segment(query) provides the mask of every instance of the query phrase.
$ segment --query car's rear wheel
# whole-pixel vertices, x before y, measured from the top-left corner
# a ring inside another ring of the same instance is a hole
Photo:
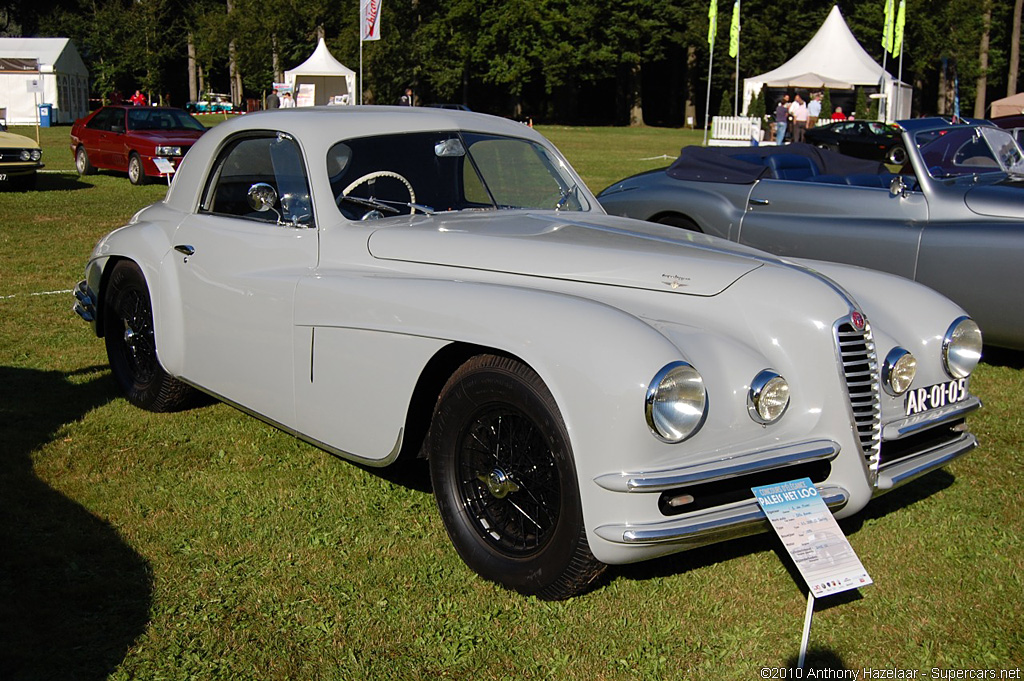
[[[81,176],[91,175],[96,171],[90,160],[87,152],[84,146],[79,146],[76,151],[75,158],[75,163],[77,172]]]
[[[136,186],[146,184],[148,179],[145,173],[141,158],[137,153],[132,153],[129,159],[128,170],[128,176],[131,183]]]
[[[905,148],[897,145],[893,147],[888,151],[887,156],[888,163],[901,166],[908,161],[908,155]]]
[[[430,470],[436,501],[450,538],[466,564],[483,577],[520,592],[552,600],[568,598],[584,591],[605,568],[591,553],[584,528],[578,484],[569,439],[555,401],[539,376],[517,360],[484,354],[467,362],[450,377],[438,400],[430,431]]]
[[[107,284],[102,314],[102,319],[107,353],[113,375],[127,398],[134,405],[155,412],[175,411],[189,406],[197,395],[194,389],[170,376],[160,365],[156,351],[152,309],[149,292],[144,276],[135,262],[123,260],[115,264]]]

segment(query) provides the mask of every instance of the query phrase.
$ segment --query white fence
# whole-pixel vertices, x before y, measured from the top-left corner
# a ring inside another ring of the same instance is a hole
[[[770,138],[761,128],[758,119],[754,117],[736,116],[713,116],[711,127],[711,135],[708,141],[708,146],[751,146],[755,140],[758,144]],[[816,127],[826,125],[837,121],[830,118],[819,118],[816,123]]]
[[[763,138],[763,133],[758,119],[753,117],[737,116],[713,116],[711,127],[711,137],[707,143],[711,146],[749,146],[755,141],[760,142]]]

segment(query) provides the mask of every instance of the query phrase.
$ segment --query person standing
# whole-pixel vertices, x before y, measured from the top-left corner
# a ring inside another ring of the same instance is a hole
[[[822,103],[822,93],[817,92],[812,95],[811,101],[807,104],[807,129],[814,128],[820,115]]]
[[[775,112],[776,134],[776,144],[780,146],[785,144],[785,137],[788,124],[789,110],[790,103],[788,94],[784,94],[782,99],[778,102]]]
[[[147,102],[146,96],[137,89],[134,95],[130,99],[130,100],[134,106],[146,106]]]
[[[295,103],[293,97],[289,91],[285,91],[281,97],[280,102],[280,108],[295,108]]]
[[[278,94],[278,90],[275,86],[272,90],[271,94],[267,96],[266,101],[266,109],[275,109],[279,108],[280,104],[280,99]]]
[[[398,106],[414,106],[414,97],[413,92],[411,88],[406,87],[404,93],[399,99]]]
[[[793,143],[804,143],[804,135],[807,126],[808,110],[806,105],[800,95],[796,93],[794,101],[790,107],[790,112],[793,119]]]

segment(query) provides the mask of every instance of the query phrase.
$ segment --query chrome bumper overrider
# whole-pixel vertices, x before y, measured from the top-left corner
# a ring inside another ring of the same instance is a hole
[[[77,285],[74,291],[76,302],[73,308],[75,312],[87,322],[93,322],[96,318],[96,305],[94,297],[89,289],[86,281],[82,280]]]
[[[974,435],[965,433],[959,439],[933,448],[909,457],[899,459],[888,465],[883,463],[879,471],[875,494],[876,496],[894,489],[932,471],[944,466],[953,460],[977,447],[978,443]]]
[[[619,544],[650,544],[670,542],[684,548],[693,548],[723,540],[767,531],[770,527],[767,518],[754,498],[682,517],[676,517],[660,522],[641,525],[604,525],[595,530],[596,534],[607,541]],[[843,507],[849,499],[846,489],[833,485],[817,485],[821,497],[830,508],[836,510]]]

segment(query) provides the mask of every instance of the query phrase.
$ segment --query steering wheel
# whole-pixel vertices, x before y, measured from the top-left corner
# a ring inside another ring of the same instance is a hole
[[[346,197],[349,193],[362,184],[380,177],[387,177],[395,179],[404,184],[410,196],[410,204],[416,204],[416,199],[414,189],[409,181],[401,175],[392,171],[382,170],[368,173],[362,176],[351,183],[342,191],[342,196]],[[410,214],[415,214],[415,208],[410,207]]]

